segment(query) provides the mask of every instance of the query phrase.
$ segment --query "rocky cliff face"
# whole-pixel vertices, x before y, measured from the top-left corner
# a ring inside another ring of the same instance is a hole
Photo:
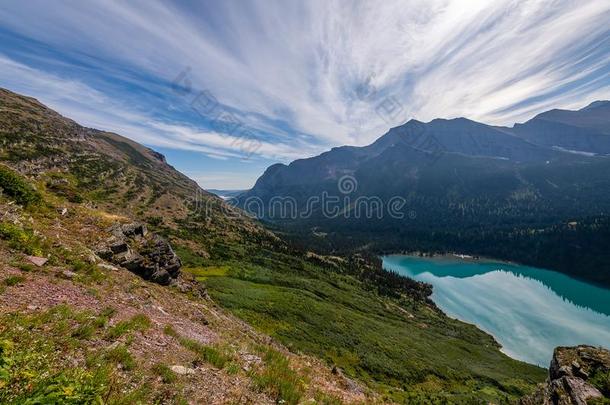
[[[557,347],[554,352],[549,371],[549,379],[533,394],[520,400],[520,405],[572,405],[605,404],[610,403],[610,350],[588,346],[578,346],[576,347]]]

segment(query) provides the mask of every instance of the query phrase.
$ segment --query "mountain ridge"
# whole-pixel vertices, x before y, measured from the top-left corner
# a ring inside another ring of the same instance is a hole
[[[363,147],[339,147],[312,158],[298,160],[288,165],[272,165],[257,181],[252,189],[238,198],[238,206],[247,209],[247,201],[256,201],[260,207],[254,214],[294,235],[295,240],[305,240],[329,253],[370,248],[380,252],[423,251],[456,251],[489,256],[562,271],[593,282],[610,285],[610,260],[599,254],[603,242],[593,242],[590,252],[581,247],[585,233],[597,232],[604,237],[610,211],[610,155],[610,136],[599,130],[610,128],[610,102],[595,102],[580,110],[548,114],[544,113],[512,128],[490,126],[464,118],[432,120],[426,124],[415,120],[391,129],[371,144]],[[408,212],[402,212],[402,220],[386,215],[359,219],[354,203],[375,197],[387,204],[399,197]],[[344,215],[329,217],[320,206],[301,216],[309,201],[324,195],[350,200],[337,209]],[[274,214],[274,206],[279,199],[289,200],[302,211],[288,217]],[[346,178],[354,185],[347,194],[339,187]],[[582,222],[583,229],[570,230],[567,223]],[[498,239],[493,246],[489,234]],[[579,246],[578,254],[569,246]],[[375,243],[367,240],[368,233]]]

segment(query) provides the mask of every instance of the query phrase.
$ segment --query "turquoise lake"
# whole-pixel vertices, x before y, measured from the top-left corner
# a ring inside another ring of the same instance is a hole
[[[398,255],[383,256],[384,267],[404,275],[434,285],[432,299],[449,316],[475,325],[494,336],[503,347],[503,352],[514,358],[548,368],[554,347],[583,344],[610,347],[610,290],[586,283],[557,272],[524,266],[488,261],[468,261],[457,258],[422,258]]]

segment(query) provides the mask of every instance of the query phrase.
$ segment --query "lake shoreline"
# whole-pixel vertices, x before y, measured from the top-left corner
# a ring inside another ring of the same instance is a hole
[[[523,262],[495,258],[486,256],[465,254],[458,252],[442,252],[444,253],[425,251],[401,251],[397,252],[377,253],[378,258],[382,258],[388,256],[400,256],[431,260],[432,261],[443,261],[450,262],[452,261],[468,263],[492,263],[509,265],[514,266],[522,266],[541,269],[565,275],[575,280],[595,286],[605,290],[610,290],[610,285],[596,281],[571,273],[564,272],[556,269],[551,268],[541,267]]]
[[[492,336],[501,347],[501,351],[510,357],[531,364],[542,366],[546,365],[554,347],[583,344],[602,345],[610,341],[610,290],[585,281],[581,281],[561,272],[457,253],[431,254],[409,253],[382,255],[384,268],[433,286],[432,300],[447,316],[472,325]],[[505,316],[507,307],[511,309],[511,316]]]
[[[425,252],[413,251],[415,252],[408,252],[392,253],[379,255],[379,257],[392,256],[400,256],[437,261],[456,261],[468,263],[492,263],[514,265],[520,265],[527,266],[524,264],[512,261],[511,261],[476,255],[472,255],[456,252],[443,253]]]

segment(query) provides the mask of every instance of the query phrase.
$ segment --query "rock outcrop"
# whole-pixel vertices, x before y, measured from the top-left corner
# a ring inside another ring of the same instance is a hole
[[[610,350],[588,346],[578,346],[576,347],[557,347],[554,352],[549,371],[549,379],[533,394],[520,400],[520,405],[585,405],[595,403],[603,404],[610,399]]]
[[[167,241],[158,235],[148,231],[145,224],[133,223],[129,224],[116,224],[110,229],[112,236],[98,249],[97,254],[103,259],[125,268],[147,280],[163,285],[168,285],[176,281],[180,272],[181,262]]]

